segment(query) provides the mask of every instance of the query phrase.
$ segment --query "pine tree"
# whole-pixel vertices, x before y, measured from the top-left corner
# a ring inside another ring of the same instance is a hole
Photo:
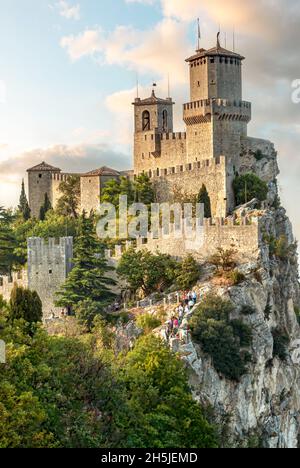
[[[47,212],[52,209],[51,203],[50,201],[47,193],[45,193],[44,204],[41,206],[40,211],[39,219],[42,221],[44,221],[46,217]]]
[[[148,175],[144,174],[141,174],[141,175],[137,177],[134,183],[135,199],[136,202],[143,203],[148,206],[149,206],[155,201],[155,197],[153,187],[150,179]]]
[[[12,228],[12,223],[14,219],[10,212],[3,209],[5,208],[0,207],[0,274],[6,275],[10,275],[15,264],[18,263],[18,258],[15,253],[17,246],[17,240],[14,232]]]
[[[29,323],[36,323],[42,321],[42,303],[37,293],[24,288],[15,286],[11,293],[10,304],[10,317],[12,320],[17,319],[23,319]]]
[[[200,274],[200,270],[199,266],[193,256],[189,254],[183,261],[180,268],[176,281],[178,287],[183,290],[186,290],[194,286],[199,279]]]
[[[202,203],[204,206],[204,217],[207,218],[211,218],[212,214],[211,213],[211,203],[210,199],[206,186],[203,184],[199,193],[198,198],[198,203]]]
[[[78,212],[80,200],[80,178],[76,176],[70,177],[59,185],[59,189],[61,196],[58,201],[56,211],[60,214],[66,216],[70,216],[74,218],[78,218]]]
[[[25,190],[25,186],[24,181],[23,179],[22,182],[21,194],[20,196],[18,209],[22,216],[25,222],[26,221],[31,218],[31,212],[27,198]]]
[[[74,266],[64,285],[57,295],[57,305],[61,307],[72,309],[82,301],[89,299],[105,307],[114,300],[115,294],[110,290],[110,286],[113,286],[117,283],[108,275],[114,269],[109,267],[105,258],[103,248],[96,236],[93,222],[93,218],[87,218],[84,212],[80,219],[80,225],[75,247],[74,252]]]

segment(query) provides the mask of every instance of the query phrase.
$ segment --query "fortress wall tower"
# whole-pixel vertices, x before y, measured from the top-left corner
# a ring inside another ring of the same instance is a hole
[[[45,198],[45,194],[47,194],[52,205],[53,205],[53,196],[52,175],[56,174],[57,176],[61,173],[60,169],[49,165],[44,162],[32,168],[27,170],[28,176],[29,203],[31,210],[32,216],[38,218],[40,213],[40,209],[44,202]]]
[[[47,243],[44,239],[38,238],[28,238],[28,288],[35,291],[39,294],[43,304],[43,315],[44,319],[52,318],[55,315],[60,315],[61,309],[55,307],[55,294],[62,286],[72,268],[73,248],[73,237],[65,237],[58,240],[49,239]]]
[[[247,137],[247,125],[251,118],[251,104],[242,100],[242,62],[245,58],[240,55],[222,48],[218,40],[215,48],[209,50],[201,49],[194,55],[186,60],[190,67],[190,90],[191,102],[184,105],[184,120],[187,126],[187,157],[189,162],[201,159],[214,158],[223,155],[233,164],[238,160],[240,149],[240,137]]]
[[[134,140],[134,168],[135,174],[152,171],[162,167],[166,151],[162,152],[162,142],[164,135],[169,135],[173,133],[173,102],[171,98],[164,99],[156,98],[154,89],[150,98],[142,100],[140,98],[136,98],[133,104],[134,108],[134,125],[135,129]],[[178,145],[179,138],[176,140],[168,138],[168,142],[172,141],[174,143],[167,145],[163,145],[164,147],[173,145],[175,152],[174,156],[176,159],[176,153],[185,151],[185,143],[183,138]],[[168,150],[167,157],[171,155]],[[166,167],[169,164],[165,163]]]
[[[107,167],[102,167],[102,168],[92,171],[82,175],[80,179],[81,187],[81,211],[85,210],[88,214],[91,210],[96,211],[99,207],[101,194],[103,189],[109,180],[119,180],[122,174],[119,172]]]

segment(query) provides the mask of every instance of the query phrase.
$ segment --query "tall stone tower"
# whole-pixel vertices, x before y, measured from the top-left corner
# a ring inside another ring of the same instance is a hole
[[[151,98],[144,99],[136,98],[134,104],[134,126],[135,130],[134,143],[134,163],[135,173],[140,173],[155,166],[155,159],[161,157],[161,145],[162,135],[173,132],[173,102],[171,98],[163,99],[157,98],[153,89]]]
[[[73,248],[73,237],[65,237],[58,239],[49,239],[47,243],[43,238],[28,238],[28,287],[39,294],[43,305],[43,318],[47,319],[59,314],[61,309],[55,307],[56,293],[61,287],[65,281],[72,268]]]
[[[218,34],[217,46],[209,50],[199,49],[195,54],[186,60],[190,67],[190,102],[184,105],[184,118],[187,128],[187,158],[189,163],[219,157],[223,154],[232,166],[239,155],[240,139],[247,136],[247,125],[251,119],[251,103],[242,101],[242,63],[244,57],[221,47]]]
[[[29,203],[31,210],[32,216],[38,218],[40,213],[40,209],[44,202],[45,198],[45,194],[47,194],[53,206],[53,177],[60,174],[61,170],[50,165],[42,161],[42,163],[32,168],[27,170],[28,176]]]

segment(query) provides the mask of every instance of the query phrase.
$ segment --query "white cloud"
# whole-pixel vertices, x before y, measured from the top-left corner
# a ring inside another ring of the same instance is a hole
[[[170,18],[166,18],[157,24],[152,30],[142,31],[126,26],[117,26],[114,31],[105,34],[100,28],[87,30],[76,36],[72,35],[61,38],[61,46],[66,49],[72,61],[74,61],[86,56],[100,57],[106,64],[124,66],[129,69],[136,70],[142,73],[150,72],[159,75],[157,77],[166,76],[169,72],[175,82],[185,82],[187,71],[184,61],[189,50],[189,45],[187,37],[187,25]]]
[[[92,55],[100,51],[103,45],[102,35],[100,29],[96,30],[87,30],[77,36],[72,35],[68,36],[62,38],[60,43],[62,47],[67,50],[71,60],[75,61],[87,55]]]
[[[78,4],[74,5],[70,5],[67,1],[63,0],[58,1],[59,12],[60,10],[60,15],[68,19],[80,20],[80,5]]]

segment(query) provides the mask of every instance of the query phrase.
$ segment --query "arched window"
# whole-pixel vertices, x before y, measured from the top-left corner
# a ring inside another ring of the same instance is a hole
[[[142,125],[143,131],[150,131],[150,114],[147,110],[143,112],[142,117]]]
[[[163,113],[163,131],[166,132],[168,131],[168,114],[166,110],[164,110]]]

